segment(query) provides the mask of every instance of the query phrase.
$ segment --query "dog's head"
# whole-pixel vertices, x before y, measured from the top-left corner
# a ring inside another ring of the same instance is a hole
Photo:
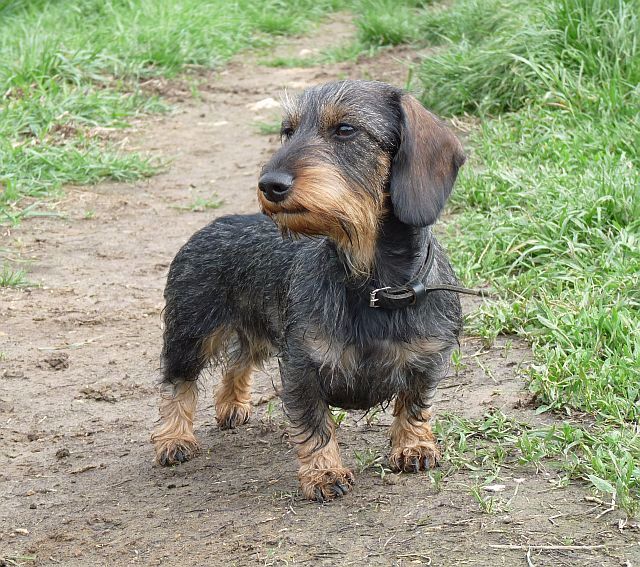
[[[393,214],[402,222],[416,226],[427,226],[435,222],[451,191],[459,169],[465,159],[460,143],[438,118],[429,112],[411,95],[384,83],[363,81],[342,81],[307,89],[294,101],[286,104],[281,133],[284,145],[263,168],[259,182],[258,198],[263,212],[271,216],[284,232],[328,236],[347,253],[353,266],[366,272],[372,263],[379,222],[386,212]]]

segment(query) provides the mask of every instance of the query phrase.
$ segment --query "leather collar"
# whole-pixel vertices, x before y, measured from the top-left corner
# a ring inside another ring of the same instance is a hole
[[[430,239],[424,261],[419,271],[410,281],[403,285],[394,287],[390,286],[369,290],[369,307],[386,309],[390,310],[399,309],[417,304],[426,294],[435,291],[447,291],[484,297],[491,297],[484,290],[475,290],[448,284],[438,284],[426,286],[423,281],[426,276],[432,269],[435,257],[434,247]]]

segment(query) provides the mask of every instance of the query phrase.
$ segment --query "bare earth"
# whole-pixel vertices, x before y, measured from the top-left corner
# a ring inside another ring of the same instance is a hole
[[[0,291],[0,566],[11,565],[377,565],[640,565],[640,531],[630,523],[621,528],[617,511],[596,517],[605,507],[586,498],[590,492],[579,484],[558,490],[556,469],[504,468],[498,481],[507,487],[495,496],[495,512],[483,512],[469,490],[476,483],[473,471],[457,472],[438,485],[430,475],[381,475],[379,465],[357,473],[357,486],[351,495],[325,506],[305,501],[298,492],[294,454],[286,435],[286,423],[272,385],[279,380],[274,367],[256,377],[254,419],[242,429],[222,432],[216,427],[211,394],[218,376],[205,376],[196,430],[204,450],[199,458],[175,468],[154,466],[149,436],[156,419],[162,292],[169,262],[190,235],[219,214],[256,212],[255,187],[258,169],[277,145],[277,138],[258,134],[257,121],[274,122],[279,109],[256,110],[253,104],[283,92],[338,78],[374,78],[404,85],[413,52],[403,48],[357,64],[279,70],[258,65],[263,55],[240,56],[219,72],[206,76],[195,99],[181,82],[151,82],[146,86],[176,101],[176,113],[146,120],[127,133],[126,145],[172,161],[165,172],[145,182],[69,188],[55,207],[64,217],[26,221],[16,229],[2,228],[2,246],[29,263],[29,279],[41,286]],[[463,345],[466,367],[443,384],[436,409],[476,418],[493,406],[524,420],[536,421],[517,372],[531,354],[521,342],[501,340],[489,350],[470,338]],[[386,456],[388,414],[380,413],[369,423],[360,412],[349,412],[338,433],[345,463],[357,469],[356,450]],[[275,51],[293,56],[347,40],[354,30],[347,22],[334,17],[311,37],[288,41]],[[215,195],[224,202],[219,209],[190,210]]]

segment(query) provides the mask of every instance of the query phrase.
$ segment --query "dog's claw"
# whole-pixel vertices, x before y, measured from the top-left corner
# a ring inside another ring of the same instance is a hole
[[[157,453],[157,462],[163,466],[169,466],[183,463],[191,459],[198,451],[197,443],[192,446],[178,445],[174,447],[165,447]]]
[[[243,407],[234,407],[225,417],[217,418],[220,429],[224,430],[233,429],[248,422],[250,418],[250,410]]]
[[[337,481],[334,486],[334,491],[337,497],[338,496],[342,496],[347,494],[349,490],[349,487]]]
[[[437,464],[439,457],[439,453],[436,444],[424,444],[426,445],[411,447],[394,447],[389,458],[389,463],[392,469],[397,471],[415,473],[432,468]]]
[[[310,477],[307,482],[303,475],[300,479],[301,481],[302,492],[307,499],[323,503],[342,497],[349,493],[354,483],[353,473],[347,469],[340,469],[336,470],[329,470],[319,474],[315,472],[309,475]]]

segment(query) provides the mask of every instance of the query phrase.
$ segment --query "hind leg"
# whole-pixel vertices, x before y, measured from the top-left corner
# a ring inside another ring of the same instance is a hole
[[[437,385],[446,372],[453,346],[446,346],[443,350],[434,354],[425,366],[425,373],[414,381],[413,388],[399,393],[396,399],[393,413],[394,419],[390,429],[391,449],[389,460],[392,470],[408,472],[417,472],[435,467],[438,463],[441,457],[436,438],[431,429],[432,409],[432,401],[435,395]]]
[[[204,340],[196,338],[183,338],[182,327],[170,319],[164,333],[163,360],[164,383],[165,390],[162,396],[160,406],[160,421],[151,437],[155,449],[156,461],[162,465],[171,465],[187,461],[197,454],[198,447],[193,425],[197,402],[198,393],[197,378],[213,353],[217,350],[224,341],[224,330],[220,328],[213,332]]]
[[[162,395],[160,407],[160,422],[151,437],[155,449],[156,459],[159,464],[167,466],[187,461],[193,457],[198,451],[198,444],[193,431],[193,423],[197,401],[197,381],[184,381],[170,386]]]
[[[220,384],[216,391],[215,400],[216,421],[221,429],[232,429],[247,422],[251,414],[251,391],[253,367],[251,364],[242,363],[230,367],[224,373]]]
[[[253,372],[269,355],[269,348],[268,344],[256,338],[249,338],[238,331],[238,341],[234,352],[227,354],[228,362],[220,383],[216,391],[215,398],[216,421],[221,429],[232,429],[247,422],[251,414],[251,389]]]

